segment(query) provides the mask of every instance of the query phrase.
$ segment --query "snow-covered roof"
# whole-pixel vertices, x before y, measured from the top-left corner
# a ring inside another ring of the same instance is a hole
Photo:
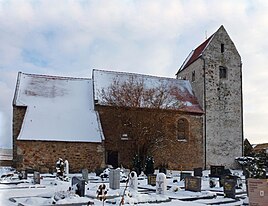
[[[103,99],[103,92],[108,91],[113,83],[115,81],[120,88],[123,84],[133,78],[137,82],[142,82],[145,90],[148,91],[151,89],[156,88],[156,89],[164,87],[164,91],[169,94],[167,94],[166,104],[170,104],[159,108],[174,109],[182,111],[199,113],[203,113],[202,109],[198,103],[197,99],[194,95],[190,82],[187,80],[183,80],[172,78],[159,77],[139,74],[122,72],[106,71],[93,69],[94,93],[94,99],[101,105],[108,105]],[[140,107],[147,107],[154,108],[151,106],[141,105]]]
[[[93,85],[91,79],[76,78],[29,74],[19,72],[13,105],[27,107],[21,130],[18,139],[21,140],[35,140],[58,141],[94,142],[101,142],[104,137],[103,136],[99,120],[98,115],[94,110],[93,91]]]

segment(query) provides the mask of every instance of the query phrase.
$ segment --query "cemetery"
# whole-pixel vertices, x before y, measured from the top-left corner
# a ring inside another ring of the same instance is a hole
[[[56,173],[49,174],[36,171],[20,171],[7,167],[0,168],[0,195],[4,205],[18,205],[22,206],[45,205],[74,205],[72,206],[84,205],[148,205],[152,206],[157,205],[240,205],[249,205],[249,202],[259,205],[266,205],[261,203],[267,202],[267,179],[262,179],[246,178],[242,170],[230,170],[221,165],[212,165],[209,170],[202,170],[202,168],[196,168],[192,171],[164,170],[155,169],[153,173],[145,175],[144,172],[139,173],[123,168],[114,169],[110,167],[105,168],[101,174],[90,172],[86,169],[81,169],[81,173],[69,173],[69,163],[60,159],[56,164]]]

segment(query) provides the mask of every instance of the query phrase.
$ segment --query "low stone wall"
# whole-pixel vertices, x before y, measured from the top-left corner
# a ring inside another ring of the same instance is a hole
[[[58,158],[62,158],[64,160],[68,160],[70,169],[70,172],[81,172],[81,169],[85,168],[91,171],[93,171],[97,168],[103,167],[104,159],[104,149],[102,144],[98,143],[91,143],[69,142],[63,142],[41,141],[27,141],[23,140],[19,141],[17,139],[16,143],[17,147],[17,159],[14,160],[15,166],[17,170],[24,170],[28,169],[35,170],[42,172],[51,172],[55,171],[55,166]]]

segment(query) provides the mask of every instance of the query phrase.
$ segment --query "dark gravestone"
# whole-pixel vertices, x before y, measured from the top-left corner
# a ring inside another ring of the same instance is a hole
[[[210,169],[210,175],[208,176],[213,177],[218,177],[218,178],[222,176],[223,174],[224,176],[225,170],[224,166],[212,166],[211,164]]]
[[[232,198],[235,199],[235,195],[236,193],[235,189],[236,185],[236,179],[226,179],[228,178],[224,179],[224,186],[223,184],[224,192],[224,196],[228,198]]]
[[[201,167],[199,168],[194,168],[194,176],[198,177],[202,177],[203,176],[202,171],[203,173],[203,169]]]
[[[180,175],[180,181],[185,179],[185,177],[192,176],[192,173],[186,172],[181,172]]]
[[[38,172],[34,172],[33,178],[34,184],[40,184],[40,173]]]
[[[71,178],[73,179],[72,180],[71,184],[74,188],[75,186],[75,194],[79,195],[80,197],[84,197],[85,195],[85,180],[81,178],[75,176]]]
[[[149,175],[148,176],[148,184],[154,186],[156,186],[156,175],[155,174],[151,174]]]
[[[197,192],[201,192],[201,177],[186,176],[185,179],[185,190]]]

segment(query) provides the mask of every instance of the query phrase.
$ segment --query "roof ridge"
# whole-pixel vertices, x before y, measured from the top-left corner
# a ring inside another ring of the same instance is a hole
[[[91,80],[91,78],[75,77],[65,76],[53,75],[37,74],[29,73],[19,72],[24,75],[31,76],[39,78],[43,78],[58,79],[63,79],[61,80],[67,79],[65,80],[69,79],[72,80],[70,79],[79,80]]]
[[[153,75],[147,74],[143,74],[131,72],[130,72],[114,71],[110,70],[94,69],[93,70],[92,74],[94,74],[94,71],[98,71],[110,73],[117,73],[123,75],[134,75],[146,77],[151,78],[156,78],[163,79],[172,80],[176,81],[181,79],[177,79],[174,77],[175,78],[169,77],[165,77]],[[184,79],[183,81],[185,81]]]

